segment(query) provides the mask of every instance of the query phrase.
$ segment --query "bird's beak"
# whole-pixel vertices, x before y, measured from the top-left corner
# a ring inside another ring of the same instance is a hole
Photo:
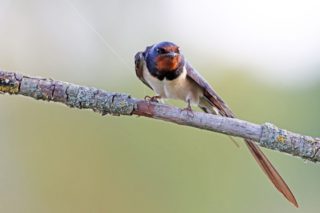
[[[169,52],[171,53],[167,53],[166,55],[171,58],[173,58],[177,56],[178,54],[174,52]]]

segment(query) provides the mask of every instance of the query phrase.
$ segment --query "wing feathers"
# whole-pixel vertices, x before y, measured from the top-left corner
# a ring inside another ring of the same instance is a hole
[[[245,139],[245,141],[250,151],[259,165],[270,180],[274,185],[286,198],[289,201],[295,206],[298,207],[298,204],[293,194],[283,179],[257,145],[253,141]],[[187,63],[186,65],[187,71],[187,76],[199,85],[203,89],[205,98],[200,99],[203,101],[208,101],[211,106],[217,108],[220,115],[233,118],[235,116],[231,110],[227,105],[217,94],[211,87],[204,79],[191,65]],[[199,106],[206,112],[212,112],[206,104],[200,102]]]
[[[135,69],[137,77],[147,86],[151,89],[152,89],[151,87],[144,78],[143,75],[144,64],[145,62],[143,52],[138,52],[137,54],[136,52],[135,59]]]

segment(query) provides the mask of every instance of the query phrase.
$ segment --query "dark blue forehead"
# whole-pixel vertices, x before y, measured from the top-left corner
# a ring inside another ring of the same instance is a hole
[[[160,47],[161,48],[171,46],[177,46],[177,45],[171,42],[167,41],[162,41],[164,42],[161,42],[157,44],[154,45],[154,48],[159,48]]]
[[[145,55],[148,56],[146,57],[153,60],[158,54],[156,50],[159,48],[164,48],[172,46],[176,46],[177,48],[177,45],[172,42],[166,41],[162,41],[164,42],[160,42],[151,46],[147,47],[145,51]]]

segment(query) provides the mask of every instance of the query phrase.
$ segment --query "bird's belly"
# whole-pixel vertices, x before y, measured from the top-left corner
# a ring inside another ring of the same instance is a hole
[[[186,77],[186,73],[184,71],[179,77],[173,80],[164,80],[164,91],[167,98],[173,99],[177,99],[182,100],[186,102],[190,101],[192,104],[196,104],[196,106],[199,102],[200,97],[202,93],[201,88],[197,85],[191,80]]]
[[[152,88],[155,92],[155,93],[163,98],[174,99],[182,100],[186,102],[190,101],[191,105],[192,104],[198,105],[203,92],[201,88],[194,82],[188,78],[187,79],[187,74],[186,70],[183,71],[180,76],[173,80],[170,80],[164,79],[161,81],[158,79],[152,76],[146,68],[145,68],[143,72],[143,76],[144,78]]]

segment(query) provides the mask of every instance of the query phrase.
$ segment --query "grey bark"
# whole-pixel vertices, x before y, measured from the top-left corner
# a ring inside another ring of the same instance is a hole
[[[192,115],[188,112],[175,107],[134,98],[127,94],[108,92],[91,87],[82,86],[70,83],[44,78],[25,76],[17,73],[11,72],[0,71],[0,92],[15,95],[23,95],[39,100],[58,102],[73,108],[84,109],[90,109],[103,115],[109,114],[112,115],[135,115],[158,119],[182,125],[189,126],[230,135],[254,140],[259,145],[266,148],[283,152],[315,162],[320,161],[320,138],[306,136],[281,129],[270,123],[260,125],[237,119],[228,118],[194,111]]]

